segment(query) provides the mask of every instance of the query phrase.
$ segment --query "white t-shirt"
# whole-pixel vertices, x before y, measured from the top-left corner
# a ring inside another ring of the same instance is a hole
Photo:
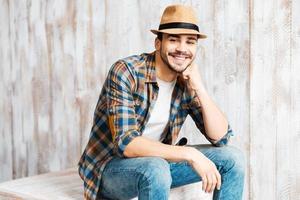
[[[144,131],[143,136],[150,138],[157,141],[160,141],[161,134],[162,134],[168,122],[170,113],[171,101],[172,94],[176,81],[168,82],[162,80],[157,77],[157,80],[159,88],[158,96],[155,104],[151,113],[150,112],[150,117]]]

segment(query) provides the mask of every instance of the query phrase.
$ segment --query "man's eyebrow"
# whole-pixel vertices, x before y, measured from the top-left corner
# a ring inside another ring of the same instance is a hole
[[[168,38],[171,37],[179,38],[179,36],[175,34],[168,34]]]
[[[196,40],[197,42],[197,38],[193,36],[190,36],[186,39],[191,40]]]

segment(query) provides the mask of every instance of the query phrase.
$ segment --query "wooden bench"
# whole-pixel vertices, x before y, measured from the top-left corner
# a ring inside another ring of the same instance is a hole
[[[78,174],[76,169],[75,168],[62,171],[49,173],[10,181],[2,183],[0,183],[0,200],[83,200],[83,183]],[[171,191],[170,199],[175,200],[212,200],[211,194],[206,194],[201,191],[201,183],[196,183],[173,189]]]

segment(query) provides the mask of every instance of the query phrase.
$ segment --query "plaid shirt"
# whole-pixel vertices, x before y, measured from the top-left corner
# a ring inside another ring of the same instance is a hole
[[[101,175],[107,162],[115,156],[124,157],[124,150],[131,140],[138,136],[142,135],[158,95],[158,85],[156,81],[155,62],[155,53],[144,54],[133,56],[117,61],[111,68],[104,84],[95,110],[93,124],[88,143],[79,162],[79,173],[84,182],[84,195],[85,199],[96,199],[100,189]],[[170,114],[168,123],[162,134],[163,143],[174,145],[180,130],[188,114],[192,117],[197,127],[201,132],[210,142],[216,146],[226,145],[232,133],[229,127],[226,135],[220,141],[212,141],[206,134],[201,111],[201,107],[196,97],[191,95],[186,88],[186,83],[178,76],[172,96]]]

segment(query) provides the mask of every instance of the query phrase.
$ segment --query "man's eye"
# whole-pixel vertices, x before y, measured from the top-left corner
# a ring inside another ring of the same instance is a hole
[[[195,44],[197,42],[193,41],[187,41],[187,44]]]
[[[169,38],[169,41],[174,42],[177,40],[174,38]]]

